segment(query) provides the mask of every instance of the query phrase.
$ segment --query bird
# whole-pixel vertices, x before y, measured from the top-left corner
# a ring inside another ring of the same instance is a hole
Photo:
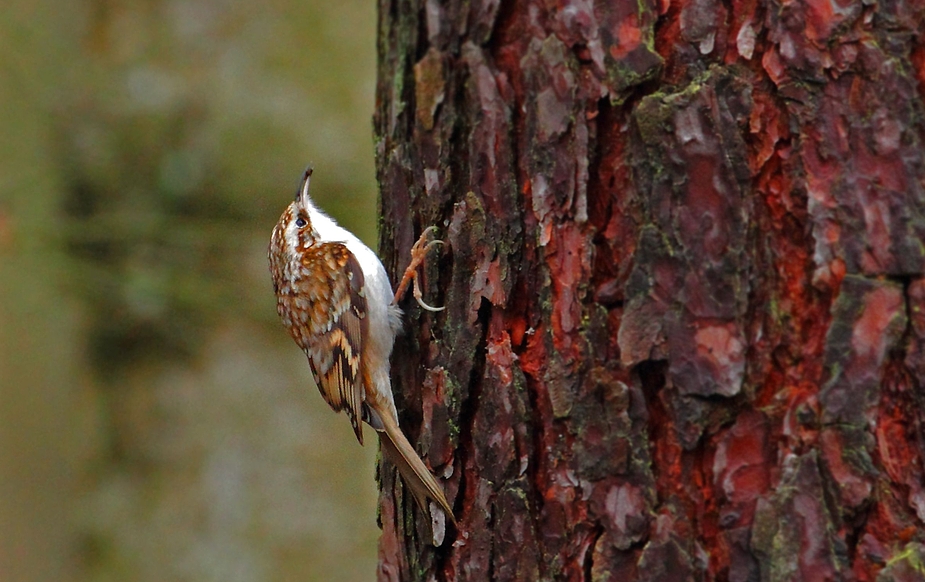
[[[308,194],[313,170],[310,166],[305,171],[293,201],[288,205],[273,229],[268,251],[269,267],[277,300],[277,310],[284,326],[307,357],[314,380],[323,398],[335,412],[345,411],[361,447],[364,441],[363,422],[373,428],[380,438],[383,455],[396,466],[421,510],[433,520],[435,516],[431,509],[435,505],[452,523],[456,523],[453,511],[439,483],[400,429],[390,378],[390,356],[395,338],[401,328],[402,310],[397,306],[410,281],[414,283],[414,296],[425,309],[439,311],[422,301],[416,271],[430,249],[443,241],[427,240],[432,228],[426,229],[412,249],[412,260],[395,294],[383,264],[371,249],[318,208]]]

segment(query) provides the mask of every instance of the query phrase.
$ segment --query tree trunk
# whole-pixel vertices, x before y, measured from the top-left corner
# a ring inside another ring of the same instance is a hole
[[[376,135],[383,220],[380,245],[393,275],[403,269],[412,243],[423,228],[436,224],[446,245],[426,269],[425,300],[447,308],[433,315],[407,301],[406,334],[397,343],[393,373],[403,428],[442,480],[460,523],[440,549],[429,547],[429,528],[391,469],[381,471],[380,580],[775,580],[925,580],[925,429],[925,202],[923,153],[925,61],[921,2],[700,1],[380,1]]]

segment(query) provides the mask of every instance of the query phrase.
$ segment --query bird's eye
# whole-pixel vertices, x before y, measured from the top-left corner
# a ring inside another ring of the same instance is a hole
[[[298,217],[296,221],[295,220],[296,225],[300,228],[305,227],[307,223],[305,219],[302,217]]]

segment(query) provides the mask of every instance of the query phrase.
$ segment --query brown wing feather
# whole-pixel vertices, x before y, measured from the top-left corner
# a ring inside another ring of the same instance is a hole
[[[361,413],[365,394],[362,382],[362,348],[368,332],[367,308],[362,270],[356,258],[342,243],[325,243],[311,246],[302,256],[302,261],[308,272],[317,273],[318,277],[308,281],[296,293],[307,300],[310,332],[300,342],[307,355],[316,382],[323,397],[335,411],[344,410],[349,417],[358,441],[363,444]]]

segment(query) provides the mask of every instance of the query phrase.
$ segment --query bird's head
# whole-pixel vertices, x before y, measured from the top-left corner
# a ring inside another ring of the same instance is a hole
[[[316,236],[312,227],[311,218],[312,205],[309,196],[310,179],[312,174],[312,168],[308,167],[305,171],[294,199],[282,214],[273,231],[270,248],[271,261],[274,254],[280,259],[291,257],[298,253],[299,249],[304,249],[314,244]]]

